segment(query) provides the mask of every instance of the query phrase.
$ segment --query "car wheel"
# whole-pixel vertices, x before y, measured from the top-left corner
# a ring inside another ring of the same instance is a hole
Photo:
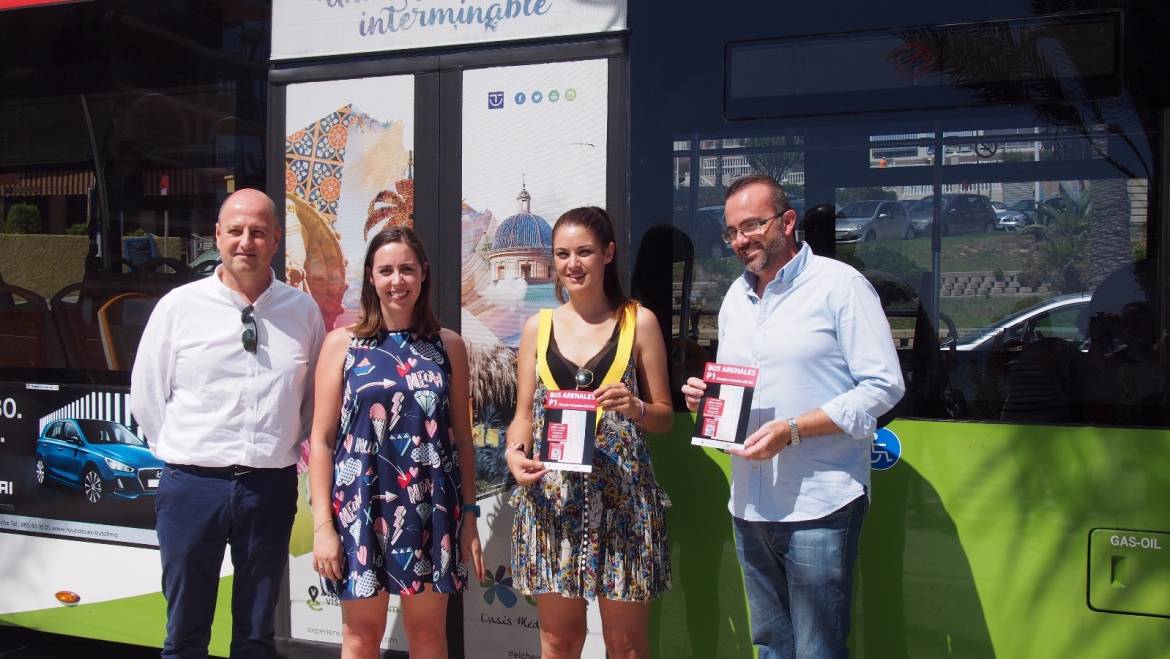
[[[875,232],[872,230],[865,234],[864,241],[867,242],[874,242],[877,238]]]
[[[914,230],[912,226],[906,228],[906,230],[902,238],[908,240],[915,238],[915,234]]]
[[[45,466],[43,459],[41,457],[37,457],[35,464],[35,479],[38,485],[44,485],[46,477]]]
[[[92,467],[87,467],[83,476],[82,485],[84,494],[87,500],[91,503],[96,503],[100,501],[103,495],[103,486],[100,474]]]

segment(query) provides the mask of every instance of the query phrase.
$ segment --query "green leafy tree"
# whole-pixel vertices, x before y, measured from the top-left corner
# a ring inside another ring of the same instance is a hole
[[[786,174],[791,171],[797,171],[803,167],[803,152],[795,150],[783,150],[784,148],[793,149],[794,144],[790,144],[784,137],[772,137],[768,138],[753,138],[745,140],[745,146],[751,148],[767,147],[775,150],[751,153],[745,156],[754,172],[768,175],[778,182],[782,182]],[[793,193],[786,185],[786,192]]]
[[[27,203],[19,203],[12,206],[7,214],[4,226],[4,233],[25,234],[40,233],[42,224],[40,212],[37,206]]]

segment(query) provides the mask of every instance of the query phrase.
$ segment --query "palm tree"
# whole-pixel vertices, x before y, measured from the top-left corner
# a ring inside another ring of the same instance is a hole
[[[1046,283],[1057,292],[1064,293],[1081,292],[1089,289],[1088,283],[1091,265],[1083,256],[1089,243],[1093,225],[1094,205],[1093,188],[1084,188],[1075,198],[1062,189],[1063,208],[1044,210],[1048,223],[1033,225],[1023,230],[1020,235],[1036,239],[1036,246],[1029,256],[1027,266],[1021,274],[1021,281],[1034,287]]]
[[[369,205],[367,220],[363,229],[363,239],[368,239],[369,232],[383,223],[387,228],[404,227],[413,228],[414,200],[414,179],[402,179],[395,182],[395,191],[385,190],[378,193]]]
[[[1081,258],[1086,261],[1083,283],[1089,288],[1098,284],[1110,273],[1132,262],[1127,179],[1151,179],[1157,113],[1142,105],[1147,98],[1129,94],[1123,87],[1119,94],[1102,97],[1082,87],[1080,71],[1094,71],[1100,62],[1077,59],[1100,57],[1096,50],[1070,41],[1085,32],[1067,28],[1065,21],[1051,18],[1044,28],[1019,29],[1007,20],[976,25],[915,28],[900,33],[904,44],[889,55],[907,72],[946,75],[955,87],[965,89],[981,100],[995,104],[1028,98],[1039,117],[1053,129],[1052,153],[1057,159],[1094,160],[1108,162],[1117,173],[1113,178],[1095,178],[1088,182],[1093,209]],[[1036,15],[1099,9],[1093,2],[1035,0],[1032,5]],[[1127,77],[1136,84],[1150,76],[1162,76],[1161,65],[1145,57],[1127,57]],[[1144,21],[1130,14],[1126,23],[1127,37],[1131,31],[1149,31],[1157,21]],[[1147,39],[1128,38],[1125,43],[1148,43]],[[1075,17],[1066,20],[1076,28]]]
[[[1130,199],[1127,189],[1127,182],[1123,179],[1096,179],[1091,181],[1088,190],[1093,201],[1091,218],[1088,229],[1087,252],[1087,284],[1093,289],[1111,273],[1133,262],[1130,232]]]

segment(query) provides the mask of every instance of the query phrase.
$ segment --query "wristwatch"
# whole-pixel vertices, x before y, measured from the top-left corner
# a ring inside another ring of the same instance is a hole
[[[789,417],[787,421],[789,427],[790,435],[789,446],[795,446],[801,444],[801,439],[798,428],[797,423],[795,418]]]
[[[479,504],[470,503],[466,503],[462,505],[462,513],[471,513],[477,516],[477,517],[481,517],[481,510]]]

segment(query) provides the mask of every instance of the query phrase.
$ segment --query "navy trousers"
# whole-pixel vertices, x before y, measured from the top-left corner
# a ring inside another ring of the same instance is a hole
[[[157,528],[162,566],[162,588],[167,604],[167,637],[161,654],[163,658],[207,658],[219,582],[219,573],[226,547],[230,545],[234,573],[231,609],[232,619],[231,657],[235,659],[276,658],[274,639],[274,614],[288,555],[288,547],[297,498],[295,468],[257,470],[238,475],[167,464],[156,496]]]

